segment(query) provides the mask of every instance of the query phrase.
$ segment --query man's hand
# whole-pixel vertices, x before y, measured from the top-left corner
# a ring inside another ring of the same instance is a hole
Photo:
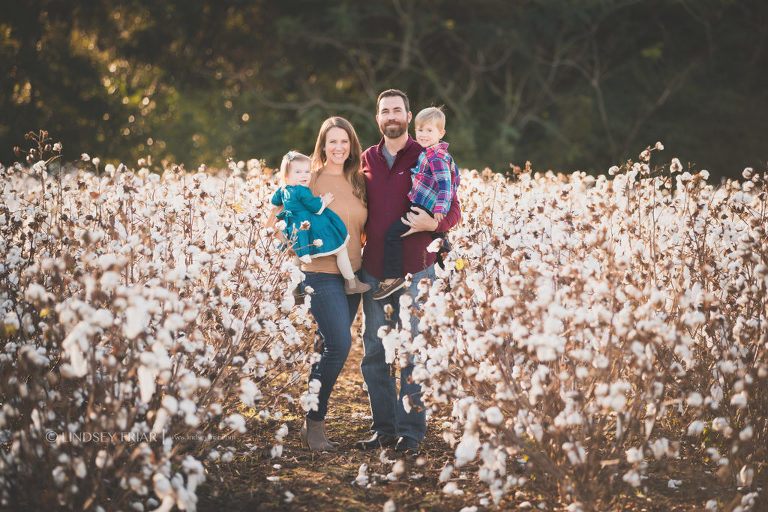
[[[404,224],[410,227],[409,231],[400,236],[404,237],[417,232],[424,231],[433,232],[438,226],[439,222],[428,213],[420,208],[413,208],[405,215]]]

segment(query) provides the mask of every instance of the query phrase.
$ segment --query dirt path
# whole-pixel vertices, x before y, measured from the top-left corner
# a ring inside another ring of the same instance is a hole
[[[287,423],[291,431],[284,442],[283,458],[272,459],[264,452],[236,459],[228,464],[207,462],[208,480],[199,491],[199,511],[244,510],[334,510],[357,511],[380,510],[391,497],[399,510],[458,510],[469,503],[466,497],[450,497],[443,495],[438,479],[440,471],[450,461],[452,449],[439,436],[439,427],[433,419],[429,424],[422,466],[412,459],[405,459],[406,469],[398,481],[388,481],[385,476],[392,471],[392,463],[382,463],[381,449],[364,452],[354,449],[355,441],[368,437],[371,419],[367,393],[364,389],[359,365],[363,355],[359,315],[353,330],[353,347],[333,393],[326,422],[329,438],[341,443],[338,453],[312,454],[301,447],[298,434],[303,418],[301,414],[286,415],[280,422],[267,422],[267,429],[254,441],[262,446],[271,447],[271,439],[280,423]],[[352,485],[362,464],[367,464],[371,486]],[[395,460],[394,450],[387,450],[385,459]],[[475,491],[484,490],[477,484],[473,484]],[[286,490],[294,496],[292,500],[286,496]]]

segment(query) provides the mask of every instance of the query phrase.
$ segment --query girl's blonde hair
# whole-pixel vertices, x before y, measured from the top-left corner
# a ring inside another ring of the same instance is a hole
[[[334,116],[325,120],[320,129],[315,148],[312,156],[311,167],[313,172],[317,172],[325,165],[327,158],[325,154],[325,148],[327,133],[332,128],[341,128],[347,133],[350,143],[350,153],[345,162],[343,168],[344,175],[348,182],[352,185],[354,195],[360,199],[364,204],[367,204],[365,178],[361,166],[361,159],[362,151],[360,143],[355,131],[351,123],[342,117]]]
[[[283,156],[280,166],[280,174],[281,184],[285,185],[287,181],[288,174],[293,164],[298,161],[304,161],[308,163],[311,163],[310,157],[299,152],[294,150],[292,150],[287,153]]]

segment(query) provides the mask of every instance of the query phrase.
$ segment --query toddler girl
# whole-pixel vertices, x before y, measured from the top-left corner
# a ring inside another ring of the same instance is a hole
[[[314,196],[308,186],[311,180],[310,157],[291,150],[283,157],[280,168],[282,185],[271,198],[271,204],[277,208],[283,206],[283,211],[276,216],[287,224],[284,230],[287,245],[291,247],[302,262],[309,263],[312,258],[330,255],[335,255],[338,268],[345,281],[345,294],[363,293],[369,290],[370,286],[359,281],[353,272],[346,247],[349,237],[346,227],[340,217],[327,207],[334,199],[333,194],[327,193],[319,197]]]

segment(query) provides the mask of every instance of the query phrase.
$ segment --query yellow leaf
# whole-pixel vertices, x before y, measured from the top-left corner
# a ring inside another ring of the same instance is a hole
[[[461,259],[457,259],[455,265],[456,270],[462,270],[464,267],[466,263],[466,261],[467,260],[459,258]]]
[[[244,209],[239,203],[233,203],[232,207],[235,212],[237,213],[241,213],[245,210]]]
[[[49,315],[50,313],[50,309],[48,308],[43,308],[40,312],[40,317],[45,317]]]

